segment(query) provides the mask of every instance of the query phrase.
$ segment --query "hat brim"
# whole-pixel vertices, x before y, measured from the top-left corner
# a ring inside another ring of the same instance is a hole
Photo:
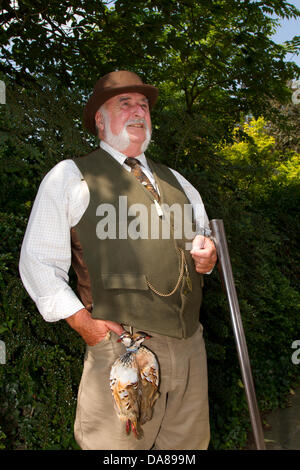
[[[156,102],[158,97],[158,89],[151,85],[130,85],[132,86],[127,86],[115,88],[111,88],[106,90],[98,91],[94,91],[94,92],[89,99],[84,109],[83,114],[83,122],[86,129],[93,134],[97,136],[97,130],[95,124],[95,115],[100,106],[106,102],[110,98],[117,95],[129,92],[134,92],[143,94],[147,98],[149,102],[149,107],[151,111]]]

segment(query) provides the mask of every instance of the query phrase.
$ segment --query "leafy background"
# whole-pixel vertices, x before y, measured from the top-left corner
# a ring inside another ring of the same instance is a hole
[[[299,314],[299,151],[299,105],[292,103],[290,83],[299,76],[299,69],[294,63],[285,61],[286,54],[299,51],[299,36],[281,46],[272,42],[271,37],[276,28],[275,14],[281,17],[299,17],[299,11],[287,1],[213,0],[195,1],[156,0],[126,1],[75,0],[61,3],[56,0],[3,1],[1,9],[1,51],[0,78],[6,85],[6,105],[1,105],[0,140],[1,253],[0,258],[0,338],[6,345],[6,364],[0,366],[0,449],[78,449],[73,437],[73,424],[84,351],[83,340],[63,321],[50,324],[44,321],[23,287],[18,274],[19,253],[31,208],[41,179],[56,162],[88,152],[98,143],[81,128],[82,108],[97,79],[109,71],[123,68],[137,72],[143,80],[159,87],[160,99],[153,112],[153,140],[148,152],[152,157],[178,170],[200,190],[210,219],[219,217],[224,221],[260,410],[263,416],[270,410],[286,404],[289,391],[299,382],[299,368],[291,362],[292,342],[300,337]],[[208,356],[212,439],[210,449],[240,449],[246,447],[250,428],[249,416],[235,346],[227,303],[216,268],[206,280],[201,320],[204,325]]]

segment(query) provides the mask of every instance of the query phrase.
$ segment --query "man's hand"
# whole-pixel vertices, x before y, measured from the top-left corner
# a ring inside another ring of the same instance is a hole
[[[70,317],[66,318],[67,323],[75,330],[80,334],[86,343],[90,346],[94,346],[105,338],[107,334],[110,330],[114,332],[119,335],[124,331],[124,328],[119,324],[115,322],[107,320],[93,319],[89,311],[85,309],[82,309]]]
[[[190,252],[194,260],[195,264],[195,268],[197,272],[203,274],[211,271],[213,268],[217,260],[217,254],[215,246],[213,242],[208,238],[201,235],[196,235],[193,241],[193,246]]]

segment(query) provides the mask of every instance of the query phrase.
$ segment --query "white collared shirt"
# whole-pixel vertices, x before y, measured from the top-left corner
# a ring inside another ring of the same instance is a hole
[[[45,320],[51,323],[68,317],[85,307],[68,284],[69,278],[68,274],[71,264],[71,256],[70,229],[78,224],[89,203],[90,196],[88,187],[79,169],[73,160],[68,159],[60,162],[51,169],[42,181],[32,208],[22,246],[19,267],[22,282]],[[192,205],[195,216],[198,231],[202,232],[203,228],[209,230],[208,220],[200,194],[186,179],[175,170],[171,170],[179,182]],[[109,153],[130,172],[131,168],[125,164],[126,156],[112,148],[102,140],[100,146]],[[158,190],[144,154],[137,156],[143,166],[143,170],[150,180],[154,187]]]

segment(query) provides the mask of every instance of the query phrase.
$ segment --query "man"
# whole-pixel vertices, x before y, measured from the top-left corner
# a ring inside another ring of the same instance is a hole
[[[186,221],[177,215],[185,213],[185,206],[192,205],[199,227],[208,229],[208,222],[200,195],[179,173],[145,158],[144,154],[151,137],[150,109],[155,105],[158,93],[155,87],[144,84],[136,74],[126,71],[117,71],[106,75],[98,81],[84,111],[84,123],[88,130],[101,139],[100,148],[85,157],[60,162],[44,178],[34,204],[23,243],[20,261],[20,273],[25,286],[46,321],[64,320],[81,335],[87,346],[81,383],[79,388],[75,428],[75,438],[82,449],[206,449],[209,442],[209,427],[205,347],[199,317],[202,294],[202,274],[210,272],[216,261],[216,251],[213,243],[207,236],[195,235],[191,252],[184,232]],[[160,367],[160,396],[155,404],[152,419],[143,425],[143,438],[137,440],[133,433],[127,435],[115,411],[109,385],[110,369],[116,358],[125,352],[123,345],[116,341],[124,329],[133,331],[144,330],[151,336],[146,345],[156,354]],[[71,260],[78,277],[79,299],[68,285],[68,276]],[[162,236],[162,225],[168,219],[169,236]],[[173,217],[169,209],[174,203],[179,211]],[[137,208],[142,217],[133,219]]]

